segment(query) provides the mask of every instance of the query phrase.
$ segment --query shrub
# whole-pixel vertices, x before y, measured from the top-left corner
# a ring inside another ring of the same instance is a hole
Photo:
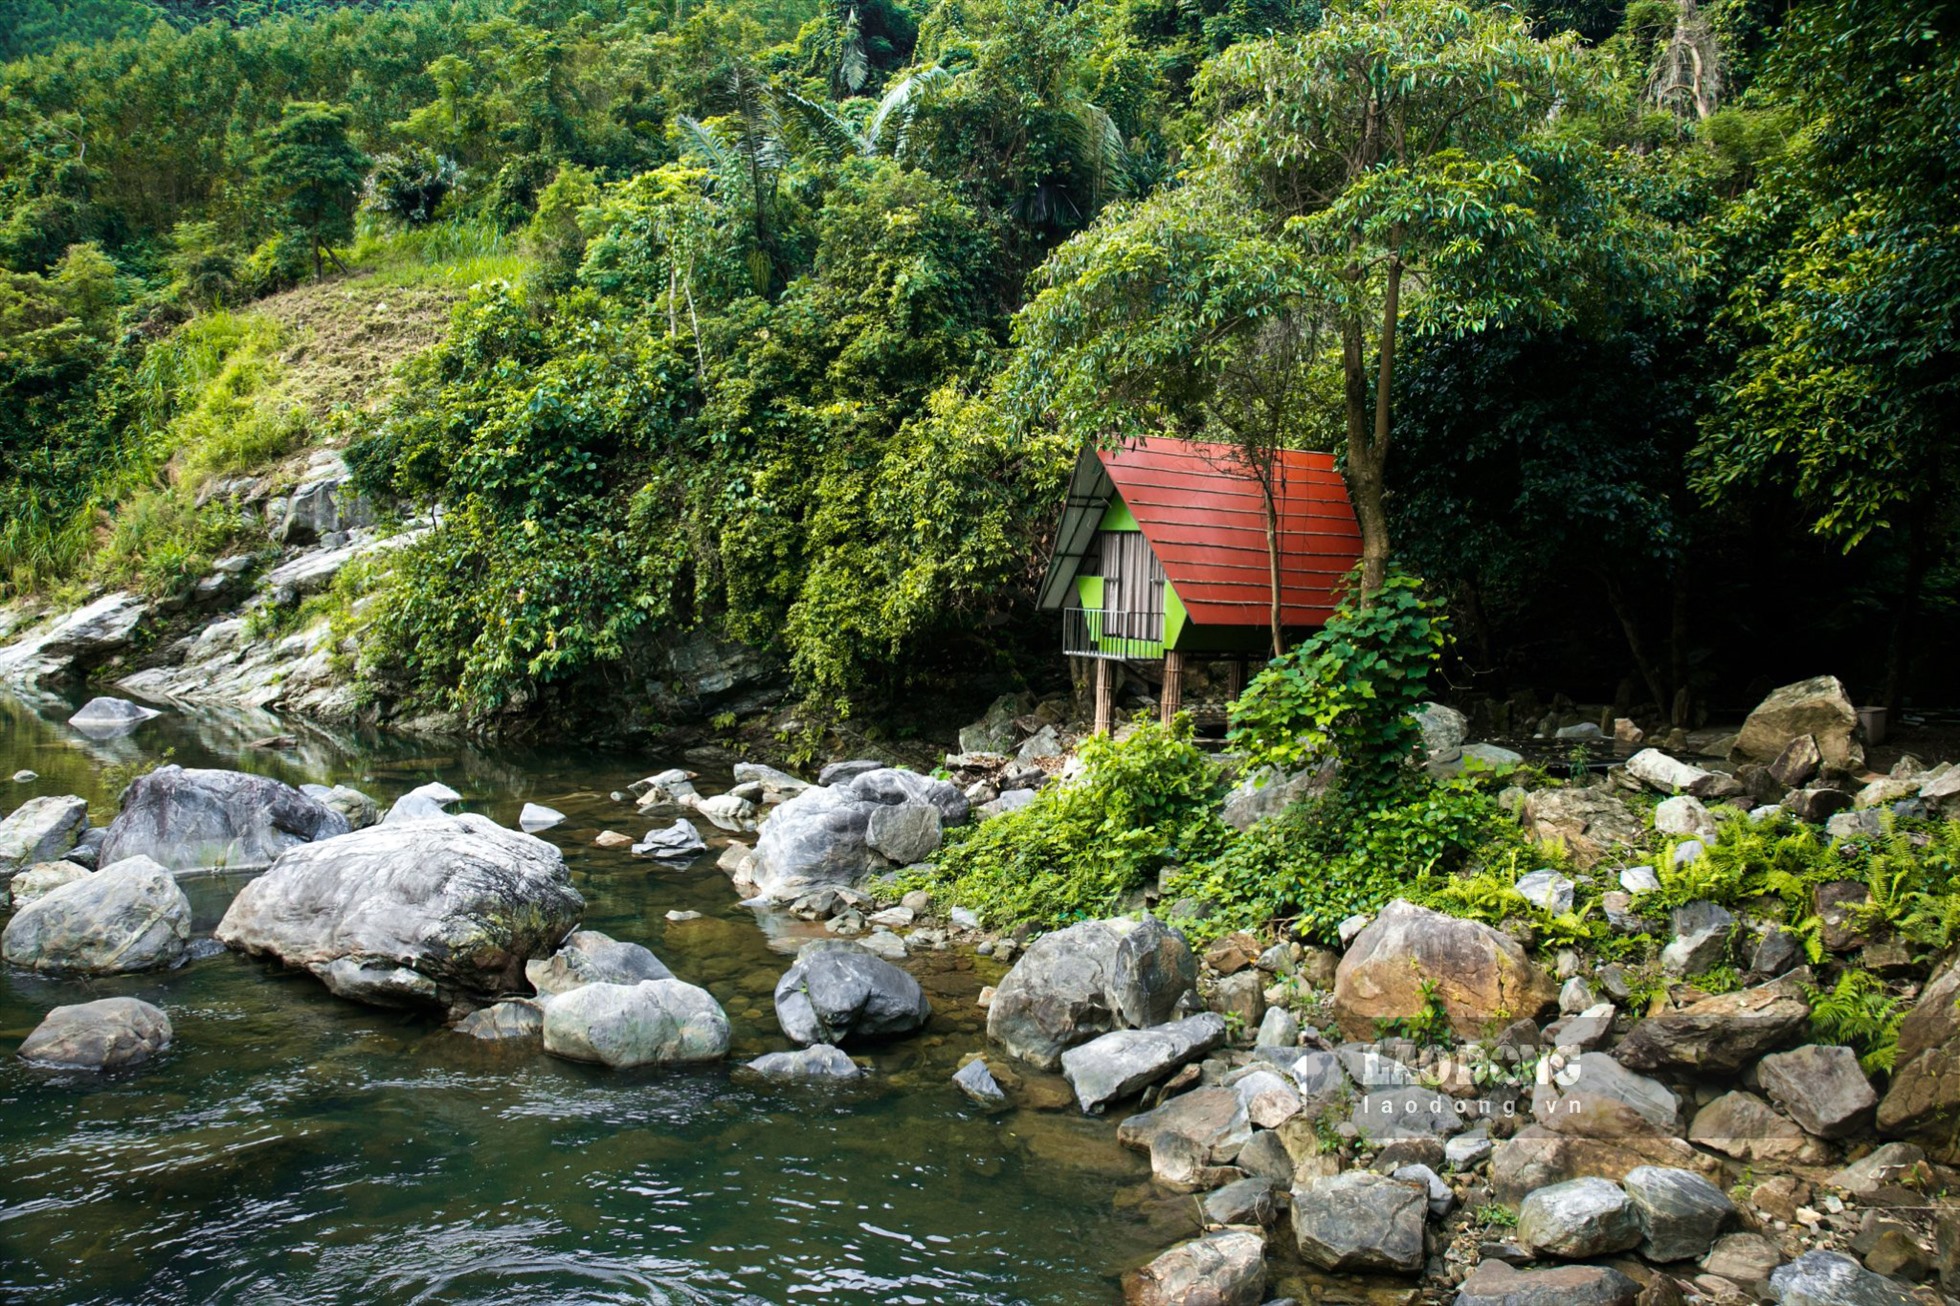
[[[1168,864],[1211,858],[1223,845],[1228,833],[1221,820],[1222,781],[1212,763],[1193,743],[1191,721],[1182,715],[1171,726],[1140,720],[1120,738],[1093,737],[1080,747],[1081,775],[1043,788],[1028,805],[950,836],[929,886],[940,897],[975,910],[993,927],[1025,921],[1050,927],[1109,914]]]

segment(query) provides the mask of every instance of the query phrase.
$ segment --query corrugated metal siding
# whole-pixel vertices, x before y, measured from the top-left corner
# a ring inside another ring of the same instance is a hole
[[[1194,623],[1205,626],[1261,626],[1269,620],[1269,569],[1263,505],[1257,482],[1233,460],[1231,447],[1153,438],[1119,451],[1104,451],[1099,457]],[[1360,533],[1331,454],[1290,451],[1282,455],[1284,473],[1279,505],[1283,622],[1290,627],[1323,625],[1337,602],[1339,586],[1360,556]]]

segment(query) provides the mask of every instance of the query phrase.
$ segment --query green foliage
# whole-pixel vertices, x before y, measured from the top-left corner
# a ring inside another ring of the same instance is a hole
[[[1877,979],[1864,971],[1846,970],[1831,989],[1811,988],[1808,992],[1812,1035],[1818,1042],[1845,1046],[1857,1050],[1866,1073],[1891,1072],[1896,1055],[1899,1029],[1907,1013],[1906,1005],[1887,993]]]
[[[1139,719],[1118,738],[1098,736],[1085,741],[1078,755],[1083,773],[1070,780],[1044,786],[1026,806],[950,834],[928,884],[937,898],[972,909],[994,928],[1022,921],[1055,927],[1118,911],[1164,867],[1210,858],[1223,844],[1227,833],[1218,815],[1223,786],[1209,759],[1193,744],[1190,720],[1182,715],[1170,726]]]
[[[1436,981],[1425,976],[1417,982],[1422,1001],[1419,1011],[1404,1017],[1379,1019],[1376,1023],[1377,1039],[1403,1038],[1423,1047],[1447,1047],[1455,1042],[1452,1022],[1446,1005],[1442,998]]]
[[[369,160],[348,139],[353,113],[349,108],[316,102],[287,103],[278,122],[263,131],[256,167],[259,176],[295,230],[303,232],[312,245],[315,277],[321,274],[322,253],[352,238],[354,212]]]
[[[1271,663],[1254,678],[1232,709],[1231,745],[1244,753],[1250,766],[1290,771],[1330,755],[1340,766],[1343,787],[1364,801],[1393,794],[1421,736],[1412,714],[1424,697],[1428,678],[1445,640],[1443,619],[1413,576],[1393,575],[1371,601],[1362,602],[1352,590],[1319,633]]]
[[[453,159],[427,150],[412,150],[399,153],[383,153],[374,158],[364,186],[364,202],[367,208],[411,226],[425,226],[436,218],[439,207],[460,182],[460,169]]]
[[[1432,878],[1444,881],[1478,860],[1510,859],[1525,847],[1516,823],[1475,783],[1460,779],[1437,783],[1414,778],[1390,797],[1370,796],[1341,788],[1320,799],[1299,803],[1250,827],[1209,863],[1188,865],[1166,886],[1168,897],[1192,897],[1208,911],[1188,929],[1203,939],[1289,917],[1298,936],[1327,944],[1337,940],[1339,922],[1356,913],[1374,911],[1394,897],[1411,896]]]

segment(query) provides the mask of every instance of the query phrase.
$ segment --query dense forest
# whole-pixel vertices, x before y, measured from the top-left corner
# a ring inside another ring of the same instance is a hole
[[[1370,586],[1399,564],[1449,605],[1457,689],[1536,686],[1691,711],[1827,668],[1879,703],[1939,693],[1938,656],[1956,630],[1954,418],[1960,287],[1960,5],[1902,0],[1584,0],[1537,10],[1435,0],[739,0],[690,6],[595,0],[434,0],[368,5],[0,0],[0,596],[73,595],[110,583],[170,595],[254,526],[218,491],[225,477],[322,441],[344,446],[362,488],[441,523],[368,585],[361,674],[484,723],[624,693],[650,640],[702,628],[778,655],[813,705],[870,714],[946,683],[1061,666],[1031,599],[1069,466],[1080,447],[1156,431],[1238,441],[1253,429],[1340,455],[1364,532]],[[288,363],[251,305],[299,286],[362,280],[452,293],[441,342],[404,360],[385,401],[310,413],[281,400]]]

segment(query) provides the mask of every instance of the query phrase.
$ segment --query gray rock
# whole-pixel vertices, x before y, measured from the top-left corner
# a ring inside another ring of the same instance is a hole
[[[519,828],[527,833],[535,833],[562,823],[566,818],[564,814],[552,808],[539,804],[528,802],[523,805],[518,822]]]
[[[1671,865],[1677,868],[1699,861],[1706,853],[1706,845],[1700,839],[1688,839],[1675,847],[1672,854]]]
[[[1702,769],[1680,761],[1657,749],[1649,748],[1634,753],[1625,764],[1627,773],[1653,791],[1669,794],[1688,794],[1707,784],[1712,777]]]
[[[869,814],[866,841],[870,848],[902,866],[924,861],[941,846],[942,820],[939,810],[929,803],[908,803],[898,805],[880,805]]]
[[[1653,867],[1645,865],[1623,868],[1619,878],[1622,889],[1631,894],[1637,895],[1643,893],[1659,891],[1662,886]]]
[[[821,887],[851,886],[865,875],[884,868],[888,863],[867,844],[870,817],[880,805],[859,797],[845,787],[816,787],[783,801],[761,824],[750,874],[760,896],[787,903]]]
[[[1554,915],[1566,914],[1573,910],[1576,884],[1569,878],[1550,870],[1538,870],[1521,877],[1516,884],[1516,892],[1528,902]]]
[[[1048,724],[1024,741],[1015,754],[1016,761],[1025,765],[1035,763],[1043,759],[1059,757],[1065,750],[1058,733],[1052,724]]]
[[[1690,1070],[1706,1076],[1733,1075],[1765,1053],[1788,1044],[1806,1028],[1810,1012],[1806,1002],[1774,984],[1708,998],[1678,1010],[1650,1016],[1636,1024],[1614,1054],[1630,1070]]]
[[[1284,1008],[1274,1007],[1268,1009],[1257,1030],[1254,1041],[1256,1046],[1290,1048],[1296,1046],[1299,1040],[1300,1026],[1298,1018]]]
[[[1460,1286],[1454,1306],[1633,1306],[1640,1294],[1640,1286],[1628,1276],[1607,1266],[1568,1265],[1542,1269],[1519,1270],[1497,1259],[1485,1259]]]
[[[1751,954],[1750,969],[1758,977],[1773,978],[1785,974],[1800,963],[1804,956],[1803,948],[1797,937],[1786,929],[1772,928],[1765,933]]]
[[[1118,942],[1108,981],[1108,1002],[1116,1025],[1134,1029],[1148,1028],[1169,1021],[1182,998],[1196,990],[1197,961],[1183,935],[1152,916],[1126,932]]]
[[[1048,1071],[1059,1069],[1061,1052],[1116,1028],[1116,1014],[1110,991],[1120,944],[1134,926],[1128,921],[1087,921],[1037,938],[1000,982],[988,1011],[988,1036],[1012,1055]]]
[[[943,826],[955,826],[964,822],[968,816],[970,805],[963,792],[950,782],[902,768],[879,768],[856,776],[848,784],[849,791],[858,799],[881,806],[900,806],[924,803],[932,806],[939,812]]]
[[[842,940],[819,940],[805,945],[775,988],[774,1001],[779,1024],[791,1039],[801,1044],[839,1043],[890,1038],[915,1032],[929,1020],[932,1008],[918,983],[909,974],[856,943]]]
[[[1468,718],[1460,711],[1439,703],[1425,702],[1417,708],[1413,715],[1421,732],[1423,749],[1431,755],[1443,754],[1461,748],[1468,738],[1469,728]]]
[[[72,795],[30,798],[0,822],[0,882],[9,879],[16,872],[29,866],[58,860],[73,847],[88,824],[87,800]]]
[[[544,1050],[560,1057],[624,1068],[653,1064],[686,1064],[717,1060],[727,1053],[731,1029],[721,1006],[704,990],[674,978],[627,985],[591,983],[555,998],[545,1009],[543,1025]]]
[[[632,845],[630,850],[633,854],[665,862],[688,862],[707,851],[707,846],[696,827],[687,819],[678,819],[666,830],[650,830],[641,841]]]
[[[361,791],[345,785],[329,786],[307,784],[299,786],[301,792],[342,815],[352,830],[364,829],[379,822],[381,814],[376,801]]]
[[[1649,1260],[1666,1263],[1705,1256],[1718,1236],[1739,1214],[1732,1200],[1704,1176],[1687,1170],[1643,1165],[1628,1172],[1622,1182],[1627,1196],[1635,1209],[1643,1235],[1639,1253]]]
[[[1878,1110],[1877,1125],[1882,1135],[1918,1139],[1950,1164],[1960,1163],[1960,961],[1952,961],[1936,970],[1900,1026],[1896,1059],[1890,1087]]]
[[[543,1013],[539,1003],[525,999],[509,999],[473,1011],[454,1026],[457,1032],[485,1042],[532,1039],[541,1037]]]
[[[1867,1200],[1890,1188],[1897,1188],[1930,1176],[1926,1153],[1922,1148],[1908,1143],[1894,1142],[1882,1145],[1858,1161],[1830,1175],[1826,1182],[1827,1187],[1840,1190],[1855,1198]]]
[[[1271,1225],[1278,1218],[1279,1208],[1273,1180],[1263,1177],[1250,1177],[1229,1184],[1207,1195],[1202,1205],[1207,1222],[1214,1225],[1237,1225],[1259,1227]]]
[[[1639,1217],[1629,1197],[1618,1185],[1602,1178],[1581,1178],[1537,1190],[1527,1196],[1519,1209],[1517,1241],[1530,1252],[1572,1260],[1583,1259],[1628,1250],[1639,1244],[1643,1236]]]
[[[149,605],[132,595],[118,592],[108,594],[12,643],[0,647],[0,681],[32,685],[58,680],[85,671],[128,643],[149,611]]]
[[[1414,1137],[1445,1137],[1461,1132],[1466,1126],[1453,1098],[1438,1091],[1411,1086],[1368,1093],[1355,1106],[1350,1121],[1360,1133],[1375,1141]]]
[[[757,828],[757,809],[754,802],[744,796],[731,792],[711,797],[696,799],[691,805],[696,812],[722,830],[737,833],[753,833]]]
[[[1783,1306],[1911,1306],[1918,1301],[1903,1285],[1864,1269],[1854,1258],[1835,1252],[1816,1249],[1773,1271],[1769,1278],[1771,1297]]]
[[[1491,1138],[1486,1132],[1478,1131],[1455,1136],[1446,1141],[1444,1148],[1446,1161],[1453,1170],[1464,1171],[1469,1170],[1489,1159],[1495,1146]]]
[[[1232,828],[1242,831],[1262,820],[1279,814],[1298,802],[1324,794],[1334,779],[1334,768],[1331,763],[1313,764],[1289,773],[1265,767],[1254,771],[1233,787],[1223,801],[1223,820]]]
[[[1084,1111],[1093,1113],[1164,1078],[1173,1071],[1224,1043],[1226,1036],[1225,1021],[1210,1012],[1148,1029],[1115,1030],[1061,1053],[1062,1070]]]
[[[168,871],[145,857],[119,859],[96,873],[54,889],[17,912],[0,935],[0,954],[10,964],[43,972],[97,974],[140,971],[178,964],[186,955],[192,919],[190,904]]]
[[[785,1080],[837,1080],[857,1078],[864,1072],[849,1055],[837,1047],[826,1044],[816,1044],[796,1050],[766,1054],[747,1063],[746,1070],[768,1079]]]
[[[92,699],[69,718],[68,724],[84,734],[97,739],[113,738],[128,734],[146,721],[160,715],[159,711],[120,698],[110,697],[97,697]]]
[[[548,957],[528,960],[524,967],[525,978],[542,998],[553,997],[590,983],[636,984],[642,981],[673,978],[672,971],[648,949],[636,943],[622,942],[596,930],[577,930],[566,937],[558,950]]]
[[[975,1058],[960,1069],[953,1077],[953,1082],[969,1099],[990,1110],[1008,1106],[1008,1100],[983,1059]]]
[[[1758,1080],[1769,1097],[1809,1132],[1822,1138],[1841,1138],[1856,1132],[1869,1123],[1878,1099],[1860,1065],[1856,1052],[1841,1046],[1808,1045],[1788,1052],[1764,1057],[1757,1067]]]
[[[904,960],[909,954],[910,950],[906,940],[886,929],[881,927],[855,941],[858,946],[887,961],[895,962]]]
[[[1033,801],[1037,791],[1027,788],[1017,788],[1002,791],[993,801],[982,804],[977,810],[982,820],[1023,808]]]
[[[1834,676],[1821,676],[1782,687],[1772,692],[1749,714],[1730,753],[1731,761],[1774,763],[1792,742],[1808,734],[1815,741],[1822,765],[1849,772],[1860,771],[1865,763],[1855,708],[1843,685]]]
[[[1439,779],[1452,777],[1467,771],[1502,774],[1522,766],[1525,759],[1521,753],[1489,743],[1469,743],[1454,751],[1454,757],[1447,753],[1439,757],[1432,757],[1426,768],[1431,775]]]
[[[845,785],[859,776],[876,770],[885,769],[885,763],[869,759],[859,759],[828,763],[819,770],[818,785],[824,787]]]
[[[1232,1088],[1200,1087],[1172,1097],[1151,1110],[1132,1115],[1119,1124],[1116,1137],[1123,1146],[1147,1152],[1152,1156],[1153,1173],[1187,1192],[1205,1177],[1199,1173],[1207,1167],[1229,1165],[1255,1136],[1242,1099]]]
[[[1677,1135],[1681,1132],[1681,1103],[1679,1098],[1658,1081],[1627,1069],[1612,1056],[1597,1052],[1587,1052],[1580,1055],[1563,1078],[1569,1079],[1568,1091],[1572,1094],[1606,1098],[1623,1103],[1662,1130]]]
[[[1760,1098],[1739,1089],[1717,1097],[1697,1112],[1687,1135],[1697,1145],[1750,1162],[1822,1164],[1829,1156],[1823,1145],[1805,1134],[1797,1124],[1778,1113]]]
[[[1706,1272],[1754,1290],[1758,1284],[1766,1287],[1769,1275],[1785,1260],[1779,1250],[1763,1236],[1755,1233],[1737,1233],[1721,1236],[1700,1263]]]
[[[1429,1202],[1423,1188],[1367,1171],[1348,1171],[1292,1190],[1292,1219],[1301,1257],[1314,1267],[1333,1272],[1378,1271],[1407,1274],[1419,1273],[1425,1262],[1425,1228]]]
[[[226,770],[189,769],[169,764],[138,778],[124,791],[120,812],[111,824],[100,855],[104,864],[136,856],[148,857],[174,872],[206,868],[246,869],[267,866],[288,849],[348,834],[350,827],[346,817],[286,784],[267,777]]]
[[[1440,1218],[1445,1217],[1454,1208],[1456,1201],[1454,1192],[1448,1184],[1440,1178],[1430,1166],[1418,1163],[1398,1166],[1391,1172],[1391,1177],[1399,1181],[1421,1185],[1426,1192],[1431,1215]]]
[[[383,1004],[473,1001],[521,990],[526,960],[554,951],[585,909],[558,850],[540,839],[501,827],[479,814],[380,825],[324,842],[298,845],[285,851],[264,875],[242,887],[216,930],[216,939],[232,948],[308,970],[340,995]]]
[[[1692,836],[1711,841],[1716,833],[1714,819],[1706,807],[1696,798],[1685,793],[1667,799],[1657,805],[1654,816],[1656,832],[1668,836]]]
[[[1279,1135],[1274,1131],[1262,1130],[1255,1133],[1238,1151],[1234,1164],[1246,1174],[1283,1187],[1290,1187],[1295,1176],[1296,1166]]]
[[[72,861],[65,860],[38,864],[18,873],[9,884],[0,884],[0,906],[5,906],[11,896],[11,906],[16,910],[23,908],[61,886],[87,877],[92,871]]]
[[[810,788],[810,783],[771,766],[755,763],[742,762],[734,764],[733,777],[739,783],[758,783],[762,786],[765,798],[771,801],[780,801]]]
[[[1735,922],[1734,915],[1714,902],[1700,900],[1675,909],[1670,916],[1674,936],[1662,953],[1661,962],[1664,971],[1675,976],[1697,976],[1726,963]]]
[[[141,1064],[169,1047],[174,1033],[167,1015],[155,1006],[131,997],[119,996],[54,1008],[32,1031],[17,1051],[21,1059],[38,1067],[69,1070],[110,1071]]]
[[[1227,1229],[1175,1246],[1125,1278],[1125,1302],[1130,1306],[1258,1306],[1264,1300],[1267,1277],[1263,1237],[1248,1230]]]

